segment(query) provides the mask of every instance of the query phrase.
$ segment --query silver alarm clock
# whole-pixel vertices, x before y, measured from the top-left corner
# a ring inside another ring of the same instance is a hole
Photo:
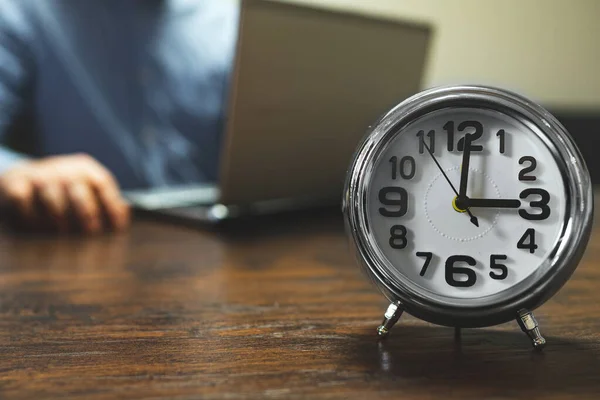
[[[460,328],[489,326],[515,319],[531,339],[534,347],[542,348],[545,343],[532,312],[558,291],[577,267],[589,239],[593,212],[593,196],[590,176],[580,153],[568,132],[549,112],[526,98],[498,88],[478,86],[455,86],[430,89],[411,97],[390,110],[371,127],[355,154],[347,175],[343,203],[347,232],[360,264],[391,303],[378,330],[385,337],[404,311],[432,323]]]

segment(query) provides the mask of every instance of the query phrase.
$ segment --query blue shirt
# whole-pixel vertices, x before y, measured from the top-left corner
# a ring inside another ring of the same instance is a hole
[[[0,0],[0,140],[6,143],[7,130],[16,116],[26,112],[35,123],[34,142],[38,155],[43,156],[81,152],[89,153],[110,170],[123,188],[135,188],[217,180],[220,144],[227,104],[228,84],[234,57],[239,11],[237,0]],[[3,146],[0,150],[0,173],[22,156]]]

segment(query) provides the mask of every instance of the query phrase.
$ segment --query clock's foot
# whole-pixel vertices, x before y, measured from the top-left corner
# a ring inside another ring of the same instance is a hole
[[[454,336],[455,342],[460,342],[462,337],[462,332],[460,327],[455,327],[454,330]]]
[[[400,318],[404,310],[401,304],[399,302],[395,303],[391,303],[388,307],[384,315],[384,318],[381,325],[377,329],[378,335],[383,338],[387,336],[392,328]]]
[[[545,338],[541,334],[538,324],[532,312],[527,310],[521,310],[518,314],[517,321],[521,329],[528,335],[532,342],[533,347],[537,350],[541,350],[545,346],[546,342]]]

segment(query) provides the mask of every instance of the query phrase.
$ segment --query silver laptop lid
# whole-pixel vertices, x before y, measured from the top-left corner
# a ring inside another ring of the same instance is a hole
[[[264,0],[244,0],[240,20],[240,31],[225,145],[221,169],[221,204],[249,204],[259,201],[283,198],[318,198],[339,201],[346,169],[354,149],[368,126],[389,108],[420,89],[431,32],[430,27],[401,21],[380,19]]]

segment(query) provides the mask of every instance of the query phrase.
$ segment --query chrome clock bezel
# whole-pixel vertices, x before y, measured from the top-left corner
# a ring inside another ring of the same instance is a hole
[[[495,325],[514,319],[518,311],[523,309],[534,310],[555,294],[571,276],[580,261],[590,236],[593,213],[593,193],[590,176],[584,161],[570,134],[549,112],[539,105],[519,95],[499,88],[475,85],[439,87],[427,90],[415,95],[400,103],[384,115],[370,128],[355,154],[348,171],[342,204],[347,232],[353,249],[362,268],[389,300],[393,302],[400,302],[410,314],[433,323],[450,326],[475,327]],[[508,290],[489,296],[477,306],[472,304],[475,299],[458,300],[452,304],[443,301],[443,296],[436,296],[416,289],[413,285],[403,282],[387,272],[389,261],[382,255],[373,236],[367,215],[367,200],[368,186],[380,155],[395,136],[407,125],[426,114],[451,107],[482,108],[506,114],[524,124],[546,144],[556,162],[565,183],[566,207],[561,235],[550,255],[535,272]]]

